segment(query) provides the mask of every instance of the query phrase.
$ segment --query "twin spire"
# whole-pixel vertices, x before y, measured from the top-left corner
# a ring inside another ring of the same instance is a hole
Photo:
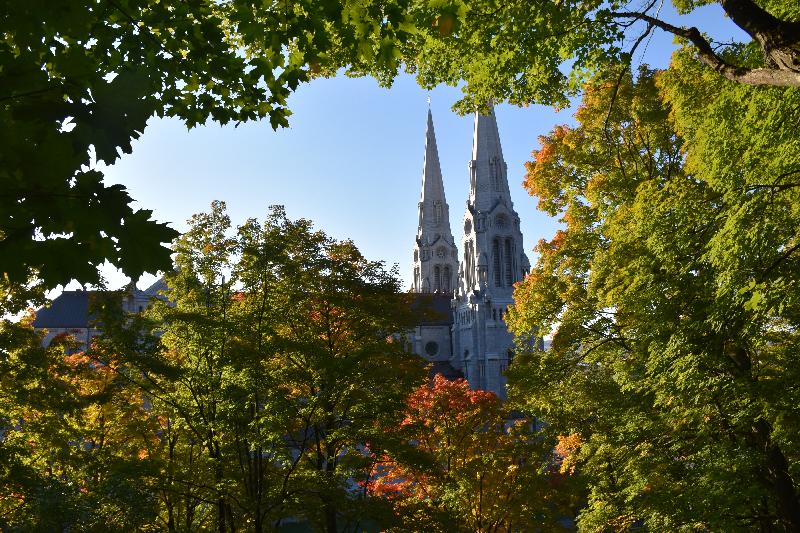
[[[421,193],[419,205],[419,221],[414,253],[414,292],[450,292],[455,289],[455,274],[458,270],[458,252],[451,230],[449,218],[449,207],[446,201],[432,115],[430,108],[428,110]],[[472,157],[470,164],[470,191],[468,203],[468,221],[465,217],[465,232],[468,226],[482,232],[486,216],[493,212],[498,205],[504,205],[506,209],[513,210],[507,179],[507,167],[503,157],[495,114],[492,106],[486,115],[476,112],[474,118]],[[471,239],[473,253],[465,249],[465,269],[476,264],[470,257],[484,257],[475,251],[475,246],[480,244],[484,249],[486,245],[465,234],[465,247],[469,248],[467,241]],[[513,217],[505,216],[503,224],[510,223],[516,216],[515,212]]]
[[[439,239],[443,238],[453,244],[453,239],[450,227],[449,216],[449,209],[446,201],[431,110],[428,109],[421,193],[419,205],[420,215],[417,239],[432,244]]]
[[[470,164],[470,188],[469,203],[473,208],[490,209],[499,201],[511,208],[512,204],[507,179],[507,166],[504,160],[494,108],[490,105],[489,114],[485,115],[475,111],[473,130],[472,157]],[[420,206],[419,238],[435,225],[437,233],[451,235],[449,220],[441,221],[442,211],[446,209],[446,201],[431,110],[428,108],[426,135]],[[435,205],[441,205],[438,213]],[[442,221],[446,226],[441,226]]]
[[[470,189],[469,204],[474,209],[489,211],[499,203],[503,203],[510,209],[513,205],[510,195],[507,178],[507,166],[504,160],[494,108],[490,103],[488,115],[476,112],[474,116],[472,159],[470,163]]]
[[[422,177],[422,188],[420,201],[423,202],[427,200],[439,200],[444,201],[444,189],[434,128],[431,110],[428,108],[424,161]]]

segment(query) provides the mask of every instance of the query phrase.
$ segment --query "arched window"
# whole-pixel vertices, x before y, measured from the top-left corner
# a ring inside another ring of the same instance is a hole
[[[434,292],[439,292],[441,289],[441,268],[438,264],[434,268]]]
[[[466,262],[467,271],[466,272],[466,277],[468,286],[470,287],[474,286],[475,281],[474,274],[474,249],[472,241],[468,241],[465,248]]]
[[[451,283],[451,271],[449,266],[445,266],[443,271],[442,288],[444,292],[450,292],[451,288],[450,289]]]
[[[513,277],[512,254],[512,242],[510,238],[506,238],[505,242],[504,259],[506,286],[511,287],[514,281]]]
[[[501,256],[500,241],[496,237],[492,242],[493,270],[493,274],[495,286],[502,286]]]

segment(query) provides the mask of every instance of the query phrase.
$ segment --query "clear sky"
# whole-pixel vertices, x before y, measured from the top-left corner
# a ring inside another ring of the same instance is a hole
[[[460,94],[457,88],[440,87],[428,93],[417,86],[413,78],[403,74],[388,91],[369,78],[353,79],[342,76],[302,85],[290,99],[290,128],[273,132],[267,121],[222,127],[215,123],[188,131],[179,121],[151,119],[141,139],[133,143],[133,154],[124,155],[116,165],[105,169],[107,182],[125,184],[139,207],[153,209],[155,218],[183,231],[191,214],[207,210],[212,200],[224,200],[235,225],[250,217],[263,218],[269,205],[282,204],[291,218],[310,218],[318,227],[337,239],[351,238],[368,258],[399,265],[405,288],[410,285],[412,252],[420,191],[427,107],[426,98],[430,95],[444,184],[457,245],[468,191],[467,165],[471,149],[472,117],[459,117],[449,110]],[[525,108],[498,105],[496,112],[513,201],[521,219],[526,251],[534,263],[533,247],[540,238],[551,238],[559,223],[535,209],[536,201],[521,187],[525,163],[539,145],[537,137],[550,131],[556,124],[573,123],[574,108],[558,112],[542,105]],[[742,36],[716,5],[703,8],[681,23],[694,24],[721,40]],[[637,61],[664,67],[674,47],[670,36],[657,30]],[[111,287],[125,283],[123,276],[108,272]],[[676,16],[667,5],[661,16],[676,22]],[[148,276],[138,283],[143,287],[154,279]]]

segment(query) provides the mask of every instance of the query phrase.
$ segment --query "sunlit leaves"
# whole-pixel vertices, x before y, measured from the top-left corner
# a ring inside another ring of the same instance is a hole
[[[512,529],[532,530],[541,527],[553,527],[557,520],[574,512],[569,506],[574,493],[570,482],[561,485],[562,478],[553,467],[558,459],[550,455],[547,442],[538,436],[535,419],[510,414],[492,392],[471,390],[465,379],[450,381],[437,374],[431,384],[420,387],[408,397],[404,422],[394,431],[411,445],[411,449],[399,449],[379,457],[368,487],[373,494],[391,500],[401,523],[393,531],[408,531],[424,529],[428,531],[494,531]],[[558,493],[551,489],[560,484]]]
[[[547,419],[546,433],[581,436],[580,447],[567,446],[564,455],[590,483],[589,502],[578,518],[581,529],[625,529],[640,523],[655,530],[709,529],[748,530],[756,524],[792,524],[793,477],[797,467],[796,440],[784,436],[797,427],[796,352],[786,352],[797,343],[796,187],[777,186],[794,169],[796,136],[787,129],[796,105],[793,91],[753,89],[722,80],[698,65],[683,51],[665,73],[640,72],[635,82],[624,78],[619,85],[601,78],[587,86],[575,128],[558,128],[545,138],[528,167],[527,185],[545,211],[561,214],[565,227],[550,241],[539,242],[539,263],[515,292],[516,305],[509,313],[509,326],[524,338],[529,331],[553,330],[552,347],[546,351],[530,351],[519,357],[509,372],[511,397]]]

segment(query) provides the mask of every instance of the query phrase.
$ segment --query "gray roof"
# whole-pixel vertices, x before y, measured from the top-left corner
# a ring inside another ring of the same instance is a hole
[[[449,361],[434,361],[429,372],[429,376],[431,379],[438,374],[451,381],[464,378],[464,374],[459,370],[455,369]]]
[[[33,326],[37,328],[86,328],[94,317],[89,315],[89,297],[94,291],[77,290],[79,291],[65,291],[50,303],[50,305],[37,310]]]
[[[163,277],[159,277],[156,281],[142,292],[149,297],[156,297],[160,291],[167,291],[168,287]]]
[[[443,325],[453,325],[453,316],[451,306],[451,302],[452,296],[448,294],[418,293],[413,295],[412,309],[419,317],[418,325],[428,326]]]

